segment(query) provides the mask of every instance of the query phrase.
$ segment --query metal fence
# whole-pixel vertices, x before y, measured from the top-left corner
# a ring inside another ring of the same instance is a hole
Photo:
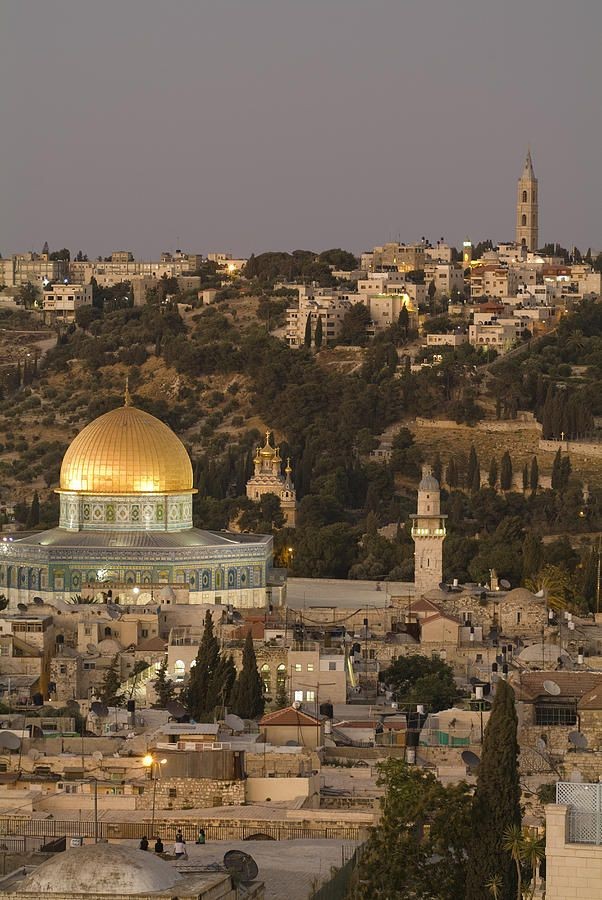
[[[312,894],[311,900],[344,900],[348,893],[354,871],[361,857],[362,849],[362,845],[353,850],[350,856],[346,859],[341,867],[332,876],[329,881],[322,885],[317,891]]]
[[[11,817],[0,819],[0,843],[5,842],[7,837],[23,840],[27,837],[40,837],[46,841],[55,837],[70,836],[105,839],[139,839],[144,836],[151,837],[158,835],[165,841],[175,840],[176,832],[181,830],[186,841],[195,842],[199,827],[203,827],[207,841],[214,841],[266,839],[270,840],[317,839],[331,839],[355,841],[360,840],[360,828],[356,825],[314,828],[287,822],[265,822],[251,824],[237,823],[207,823],[201,818],[196,822],[165,822],[157,818],[151,833],[150,822],[110,822],[100,819],[97,824],[91,819],[79,820],[34,819]]]
[[[602,784],[596,783],[574,783],[558,782],[556,788],[556,802],[569,807],[567,839],[569,843],[578,843],[602,845]]]

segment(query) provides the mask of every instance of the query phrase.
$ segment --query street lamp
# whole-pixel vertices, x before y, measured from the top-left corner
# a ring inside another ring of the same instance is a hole
[[[159,779],[161,775],[161,766],[167,762],[167,759],[156,760],[151,754],[146,754],[142,760],[142,765],[149,769],[150,778],[153,780],[152,815],[151,824],[151,834],[154,835],[155,812],[156,806],[156,791],[158,778],[157,777],[157,766],[159,771]]]

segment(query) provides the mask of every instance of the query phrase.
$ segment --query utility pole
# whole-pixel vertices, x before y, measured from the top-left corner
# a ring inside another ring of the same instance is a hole
[[[600,587],[601,565],[601,537],[599,534],[598,543],[597,570],[596,600],[596,613],[598,614],[600,611]]]

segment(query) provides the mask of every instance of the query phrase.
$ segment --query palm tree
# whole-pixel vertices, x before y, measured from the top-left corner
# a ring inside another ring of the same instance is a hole
[[[545,838],[539,835],[534,830],[529,830],[523,835],[522,852],[522,858],[529,867],[531,871],[531,887],[530,896],[531,900],[534,896],[537,885],[537,881],[539,866],[545,855]]]
[[[545,594],[547,605],[551,608],[558,611],[566,609],[566,591],[570,585],[570,580],[567,574],[563,570],[556,566],[550,565],[546,565],[533,577],[525,581],[525,585],[527,589],[536,594],[543,591]]]
[[[517,873],[517,900],[521,900],[522,894],[522,876],[521,863],[523,856],[523,833],[520,825],[515,824],[510,826],[505,830],[503,848],[505,851],[509,852],[515,864]]]
[[[502,887],[502,881],[501,876],[495,874],[491,879],[486,885],[486,887],[492,895],[495,900],[499,900],[500,894]]]

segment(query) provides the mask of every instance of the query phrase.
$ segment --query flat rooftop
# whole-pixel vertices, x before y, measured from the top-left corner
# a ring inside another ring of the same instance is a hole
[[[367,581],[357,580],[288,578],[287,583],[287,606],[294,609],[302,609],[314,607],[355,609],[368,608],[385,608],[390,605],[392,597],[408,598],[414,596],[415,587],[413,582]]]

